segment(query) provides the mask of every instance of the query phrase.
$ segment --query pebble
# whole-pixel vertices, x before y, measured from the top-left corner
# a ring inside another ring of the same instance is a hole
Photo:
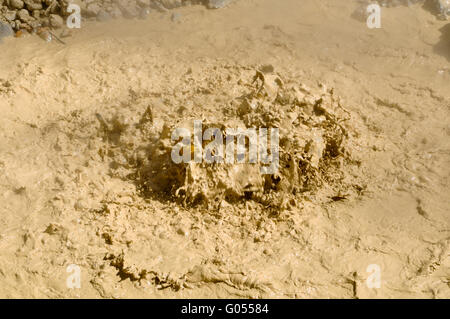
[[[149,0],[137,0],[137,4],[140,6],[145,8],[146,6],[147,8],[150,7],[151,1]]]
[[[160,0],[161,4],[167,9],[172,9],[177,8],[182,6],[183,4],[181,0]]]
[[[18,11],[17,16],[21,21],[26,22],[30,20],[31,19],[31,15],[30,17],[28,10],[24,9],[22,9]]]
[[[119,2],[117,2],[117,4],[122,13],[122,14],[125,18],[130,19],[135,18],[139,16],[139,10],[137,5],[129,3],[124,0],[122,2],[122,0]]]
[[[219,9],[224,7],[228,5],[232,0],[209,0],[207,3],[207,7],[211,9]]]
[[[101,9],[98,13],[96,17],[97,21],[102,22],[107,21],[112,19],[111,15],[107,12],[105,10]]]
[[[436,4],[440,13],[439,18],[446,20],[450,17],[450,0],[436,0],[437,3]]]
[[[15,9],[22,9],[24,6],[24,2],[21,0],[10,0],[10,6]]]
[[[0,21],[0,40],[1,42],[2,38],[9,37],[14,35],[14,32],[10,25],[6,23]]]
[[[94,3],[91,3],[87,5],[85,13],[87,17],[97,17],[101,10],[101,8],[98,4]]]
[[[25,3],[28,10],[32,11],[35,10],[42,10],[43,8],[42,4],[40,0],[24,0]]]
[[[7,11],[3,14],[6,19],[10,21],[14,21],[16,19],[17,13],[18,12],[14,11],[10,10],[11,11]]]
[[[54,14],[51,14],[50,17],[50,21],[49,19],[50,25],[54,28],[59,28],[63,27],[64,23],[64,21],[62,17],[58,15]]]
[[[152,9],[161,12],[167,12],[172,9],[190,5],[194,3],[200,3],[211,9],[218,9],[227,6],[233,0],[205,0],[199,1],[177,0],[107,0],[103,1],[93,0],[0,0],[1,16],[9,25],[13,31],[26,30],[30,31],[39,27],[43,27],[60,28],[64,26],[65,17],[69,15],[66,9],[68,3],[73,3],[79,5],[84,18],[93,19],[101,22],[120,17],[145,19]],[[174,22],[178,22],[181,16],[180,13],[172,13],[170,19]]]

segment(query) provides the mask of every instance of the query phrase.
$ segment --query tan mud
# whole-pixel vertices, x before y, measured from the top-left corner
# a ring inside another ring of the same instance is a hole
[[[450,129],[449,56],[441,51],[445,24],[418,6],[385,9],[382,30],[370,30],[350,16],[358,4],[351,1],[241,1],[219,11],[209,11],[199,6],[180,9],[181,21],[173,23],[168,15],[154,13],[148,21],[113,21],[106,24],[90,24],[73,35],[64,47],[35,38],[5,39],[0,54],[0,103],[1,117],[0,141],[0,296],[5,297],[92,297],[96,298],[221,297],[357,298],[374,297],[409,297],[448,298],[450,271],[449,199]],[[261,176],[252,165],[212,167],[208,164],[176,165],[170,160],[170,133],[174,127],[191,125],[194,119],[201,119],[206,127],[280,127],[280,176]],[[81,289],[68,289],[66,267],[71,264],[80,265],[82,273]],[[370,264],[381,266],[381,289],[369,289],[366,284]]]

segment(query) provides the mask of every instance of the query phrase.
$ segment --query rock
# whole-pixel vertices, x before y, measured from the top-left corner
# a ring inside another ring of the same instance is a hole
[[[15,20],[13,25],[12,26],[15,31],[19,31],[21,27],[22,22],[19,20]],[[18,37],[18,35],[16,32],[15,36]]]
[[[152,1],[148,0],[138,0],[136,1],[139,6],[142,7],[146,8],[150,7],[150,2]]]
[[[101,9],[98,13],[96,19],[98,20],[96,21],[102,22],[107,21],[112,19],[111,15],[107,12],[105,10]]]
[[[100,11],[102,10],[99,4],[95,3],[89,3],[86,8],[85,13],[87,17],[97,17]]]
[[[450,17],[450,0],[436,0],[438,9],[440,13],[439,14],[439,18],[446,20]]]
[[[122,12],[121,11],[118,7],[119,6],[114,6],[109,10],[108,11],[113,18],[118,18],[122,16]]]
[[[150,6],[151,8],[163,13],[167,12],[169,10],[166,8],[159,2],[152,1],[150,4]]]
[[[7,20],[12,22],[13,21],[15,20],[17,16],[17,12],[12,10],[8,11],[7,10],[4,14],[4,16]]]
[[[40,0],[24,0],[25,3],[27,8],[31,11],[35,10],[39,10],[43,9],[43,8],[42,4]]]
[[[18,11],[17,16],[21,21],[26,22],[32,19],[32,18],[29,14],[28,10],[24,9],[22,9]]]
[[[366,22],[368,17],[367,6],[367,4],[362,4],[358,6],[351,15],[352,18],[358,21],[362,22]]]
[[[211,9],[217,9],[222,8],[228,5],[233,0],[209,0],[207,3],[207,7]]]
[[[41,14],[40,15],[40,11],[38,10],[34,10],[32,13],[32,15],[35,19],[39,19]]]
[[[6,23],[0,21],[0,42],[2,38],[9,37],[14,35],[14,32],[10,25]]]
[[[183,5],[181,0],[160,0],[161,4],[167,9],[172,9],[180,7]]]
[[[49,18],[50,18],[50,26],[52,26],[54,28],[59,28],[63,27],[64,23],[64,21],[62,17],[58,15],[54,14],[51,14]]]
[[[31,28],[32,29],[36,29],[41,26],[41,22],[37,20],[33,20],[35,21],[29,21],[28,24]]]
[[[122,13],[125,18],[130,19],[135,18],[139,16],[139,11],[140,11],[137,6],[126,2],[127,1],[117,1],[117,4]]]
[[[22,9],[24,6],[24,2],[21,0],[10,0],[10,6],[15,9]]]

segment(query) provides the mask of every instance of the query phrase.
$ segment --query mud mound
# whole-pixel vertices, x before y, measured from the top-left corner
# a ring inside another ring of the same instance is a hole
[[[353,140],[358,134],[352,125],[350,116],[333,90],[321,84],[314,88],[309,88],[297,79],[273,73],[270,67],[255,68],[222,66],[211,70],[188,70],[182,77],[181,83],[171,88],[163,88],[161,92],[130,92],[130,100],[114,107],[115,111],[107,111],[91,116],[88,123],[81,125],[84,135],[88,126],[92,135],[89,144],[94,157],[108,163],[109,175],[135,184],[143,198],[163,198],[185,205],[201,204],[210,207],[216,207],[225,201],[229,203],[252,201],[261,205],[282,208],[288,207],[305,197],[316,196],[319,201],[339,200],[362,191],[363,187],[359,186],[352,171],[358,168],[358,161],[352,160]],[[208,140],[196,145],[194,135],[187,146],[189,161],[176,163],[172,153],[178,140],[173,139],[175,131],[181,128],[192,134],[196,121],[201,122],[200,135],[204,138],[208,129],[215,129],[224,144],[212,150],[221,161],[207,161]],[[230,129],[243,132],[248,129],[273,131],[277,128],[279,136],[272,135],[264,141],[258,136],[258,145],[251,145],[250,137],[240,133],[233,137],[233,141],[243,137],[244,152],[236,151],[238,158],[236,162],[223,161],[224,148],[228,150]],[[268,147],[266,157],[274,156],[271,162],[251,161],[251,146],[258,151],[263,143]],[[194,158],[198,147],[204,150],[199,160]],[[199,74],[209,74],[206,78]]]

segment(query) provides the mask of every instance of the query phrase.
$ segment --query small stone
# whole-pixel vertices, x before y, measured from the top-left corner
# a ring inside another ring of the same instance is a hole
[[[139,16],[139,11],[137,7],[132,5],[122,6],[124,5],[119,5],[119,7],[124,17],[128,19],[131,19]]]
[[[447,20],[450,16],[450,0],[437,0],[437,5],[439,12],[439,18],[443,20]]]
[[[24,0],[25,3],[27,8],[31,11],[35,10],[39,10],[43,9],[43,8],[42,4],[40,0]]]
[[[29,21],[28,24],[31,28],[32,30],[35,29],[39,28],[41,26],[41,22],[38,20],[34,20],[36,21]]]
[[[63,30],[62,28],[61,34],[60,32],[59,38],[66,38],[72,36],[72,34],[71,29],[68,29],[64,28]]]
[[[12,10],[11,11],[7,11],[4,13],[4,17],[9,21],[13,21],[15,20],[17,16],[17,12]]]
[[[15,20],[14,29],[15,30],[17,31],[15,35],[15,37],[19,37],[23,35],[21,29],[20,31],[22,24],[23,23],[19,20]]]
[[[98,4],[94,3],[91,3],[87,5],[86,10],[85,12],[87,17],[97,17],[101,10],[101,8]]]
[[[32,16],[36,19],[39,19],[40,17],[40,10],[35,10],[32,12]]]
[[[111,15],[107,12],[105,10],[101,9],[98,13],[96,19],[98,20],[96,21],[102,22],[107,21],[112,19]]]
[[[210,9],[218,9],[223,8],[229,4],[233,0],[209,0],[207,3],[207,7]]]
[[[55,28],[60,28],[64,25],[64,21],[62,17],[58,15],[54,14],[51,14],[50,17],[50,25]]]
[[[109,11],[108,9],[108,11],[110,15],[114,18],[120,18],[122,16],[122,12],[120,10],[117,6],[112,7]]]
[[[161,4],[167,9],[172,9],[180,7],[183,5],[181,0],[160,0]]]
[[[106,233],[106,232],[102,234],[102,238],[104,239],[106,244],[111,245],[113,244],[113,240],[112,236],[108,233]]]
[[[8,24],[0,21],[0,42],[1,40],[1,39],[6,37],[10,37],[14,35],[14,32],[11,26]]]
[[[50,25],[49,17],[44,17],[39,20],[39,21],[41,24],[41,26],[45,27],[49,27]]]
[[[150,0],[137,0],[137,4],[141,7],[148,8],[150,5]]]
[[[31,19],[31,15],[30,17],[28,10],[24,9],[22,9],[18,11],[17,16],[21,21],[26,22],[30,20]]]
[[[150,7],[153,9],[158,10],[156,11],[164,13],[168,12],[168,9],[163,5],[159,2],[154,2],[153,0],[150,4]]]
[[[24,6],[24,2],[21,0],[10,0],[10,6],[15,9],[22,9]]]
[[[61,232],[62,227],[61,226],[57,224],[51,224],[53,223],[49,224],[44,232],[45,233],[50,234],[48,235],[53,235],[58,233]]]

